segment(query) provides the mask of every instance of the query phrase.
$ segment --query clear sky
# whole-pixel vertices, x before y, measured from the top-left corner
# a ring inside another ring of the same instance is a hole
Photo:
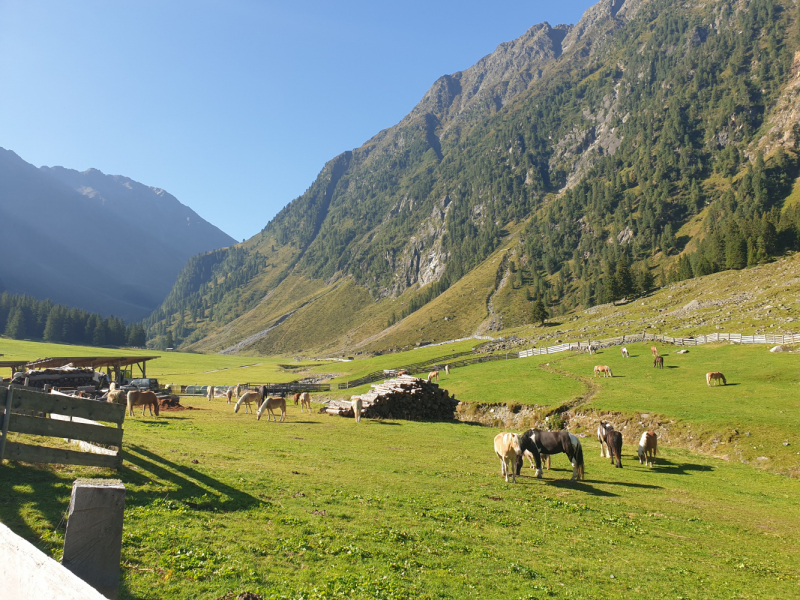
[[[328,159],[360,145],[407,114],[439,76],[468,68],[502,42],[514,39],[538,22],[575,23],[594,0],[528,1],[418,0],[387,2],[379,0],[190,0],[0,0],[0,144],[34,165],[61,166],[81,170],[91,167],[163,188],[235,238],[242,239],[257,233],[282,207],[307,189]]]

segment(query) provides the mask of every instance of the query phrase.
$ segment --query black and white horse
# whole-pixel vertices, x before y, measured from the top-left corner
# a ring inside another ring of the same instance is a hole
[[[582,447],[580,441],[575,435],[564,430],[553,432],[530,429],[520,437],[520,447],[523,452],[527,451],[532,454],[536,463],[536,478],[542,478],[542,455],[550,456],[554,454],[565,453],[573,466],[573,473],[572,480],[579,480],[584,479],[584,461]],[[517,459],[516,471],[518,475],[523,465],[522,452]]]
[[[611,457],[611,453],[610,448],[606,446],[607,433],[614,430],[614,427],[610,424],[604,421],[600,421],[597,431],[597,438],[600,443],[601,447],[601,458]]]

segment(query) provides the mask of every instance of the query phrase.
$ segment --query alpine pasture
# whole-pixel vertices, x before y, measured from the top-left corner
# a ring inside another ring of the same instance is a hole
[[[594,355],[570,353],[473,365],[442,374],[440,383],[462,400],[489,410],[500,403],[572,406],[570,430],[581,436],[586,462],[586,481],[569,482],[573,470],[564,455],[556,455],[540,481],[526,465],[516,484],[504,482],[492,442],[499,429],[463,422],[361,421],[305,412],[289,403],[286,423],[257,421],[253,415],[237,413],[224,400],[182,399],[195,409],[126,418],[122,478],[127,488],[121,598],[233,598],[246,590],[267,598],[625,598],[632,596],[682,598],[755,598],[796,596],[800,582],[800,523],[796,385],[795,354],[769,354],[767,346],[704,346],[678,356],[674,347],[659,347],[666,368],[654,370],[648,344],[628,344],[630,359],[612,347]],[[74,478],[116,475],[94,469],[5,463],[0,471],[0,520],[56,558],[60,555],[71,486]],[[183,361],[196,383],[235,383],[237,376],[222,378],[209,367],[260,362],[282,376],[290,360],[164,354],[161,373],[177,367],[167,361]],[[593,432],[601,416],[624,432],[623,469],[615,469],[601,453]],[[450,353],[441,347],[313,368],[367,373],[386,363],[409,364],[419,352]],[[666,433],[659,440],[656,467],[639,466],[635,445],[645,426],[657,423]],[[709,369],[725,372],[729,385],[707,388],[704,376]],[[594,364],[609,364],[614,378],[592,378]]]

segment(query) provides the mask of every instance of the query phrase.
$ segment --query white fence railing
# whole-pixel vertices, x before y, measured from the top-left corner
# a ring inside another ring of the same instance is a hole
[[[787,344],[800,343],[800,334],[772,335],[759,335],[747,336],[735,333],[715,333],[708,335],[702,335],[692,338],[678,338],[653,334],[636,334],[599,340],[564,343],[553,346],[533,348],[519,352],[518,357],[523,358],[572,350],[586,350],[590,347],[602,348],[629,343],[652,341],[682,346],[690,346],[727,341],[732,343],[751,344]]]

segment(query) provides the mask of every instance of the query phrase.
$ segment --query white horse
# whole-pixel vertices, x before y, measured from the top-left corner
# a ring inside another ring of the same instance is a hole
[[[255,403],[257,407],[261,396],[258,391],[253,390],[249,390],[244,393],[238,400],[234,408],[234,412],[237,414],[243,403],[245,406],[245,413],[253,413],[251,403]]]
[[[355,419],[357,423],[361,421],[361,414],[363,409],[363,405],[362,400],[360,396],[354,396],[351,400]]]
[[[625,358],[629,358],[629,354],[627,348],[623,346],[621,349],[622,357]]]
[[[494,439],[494,448],[497,455],[501,461],[501,474],[505,477],[505,481],[508,482],[509,470],[513,479],[512,480],[515,484],[516,467],[517,457],[522,454],[522,450],[520,446],[520,435],[513,433],[504,432],[496,435]]]
[[[309,413],[311,412],[311,395],[307,392],[303,392],[300,396],[300,402],[301,412],[303,412],[304,407],[307,408]]]

